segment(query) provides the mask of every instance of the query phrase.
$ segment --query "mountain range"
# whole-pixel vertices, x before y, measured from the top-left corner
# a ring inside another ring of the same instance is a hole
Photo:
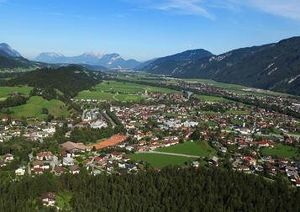
[[[83,64],[95,66],[101,66],[110,69],[132,69],[136,67],[141,63],[136,60],[132,59],[128,60],[123,59],[120,55],[115,53],[111,54],[105,54],[85,53],[78,56],[68,57],[61,54],[50,52],[46,53],[42,53],[38,55],[35,59],[37,61],[46,63],[57,64]]]
[[[293,37],[276,43],[237,49],[219,55],[215,55],[205,50],[192,50],[177,54],[157,59],[145,65],[141,65],[140,70],[156,74],[162,74],[175,77],[190,78],[202,78],[211,79],[222,82],[239,84],[258,88],[289,93],[293,94],[300,95],[300,37]]]
[[[35,65],[35,64],[31,62],[23,57],[22,57],[20,53],[10,47],[8,44],[4,43],[0,43],[0,68],[3,69],[22,68],[27,68],[34,67]]]
[[[8,44],[4,43],[0,43],[0,56],[13,57],[17,58],[18,57],[22,57],[20,53],[10,47]]]
[[[190,50],[180,53],[147,61],[143,64],[135,60],[125,60],[118,54],[107,54],[103,55],[88,53],[73,57],[67,57],[63,55],[55,53],[42,53],[36,59],[38,62],[31,61],[22,57],[20,53],[13,49],[7,44],[0,44],[0,68],[5,69],[24,68],[28,68],[32,69],[36,68],[64,66],[67,64],[80,64],[88,69],[100,71],[111,69],[130,69],[135,68],[135,70],[143,71],[155,74],[160,74],[182,78],[201,78],[210,79],[222,82],[239,84],[252,87],[300,95],[300,37],[294,37],[277,42],[264,45],[237,49],[218,55],[212,53],[203,49]]]

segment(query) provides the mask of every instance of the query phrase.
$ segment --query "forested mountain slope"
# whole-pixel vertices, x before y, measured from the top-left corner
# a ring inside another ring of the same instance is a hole
[[[45,68],[30,72],[24,73],[23,75],[16,78],[8,81],[6,85],[26,85],[31,86],[36,88],[51,89],[57,89],[65,95],[71,97],[75,96],[79,91],[83,90],[88,89],[93,86],[100,82],[104,74],[100,72],[92,72],[80,66],[70,66],[62,67],[55,69],[49,68]]]
[[[170,65],[168,61],[164,61],[158,64],[161,59],[158,59],[147,66],[143,68],[144,71],[169,75],[177,77],[192,78],[207,78],[223,82],[234,83],[260,88],[300,95],[300,37],[294,37],[289,39],[283,40],[277,43],[244,48],[233,50],[223,54],[215,56],[216,55],[200,58],[194,58],[188,62],[184,61],[177,62],[176,65]]]

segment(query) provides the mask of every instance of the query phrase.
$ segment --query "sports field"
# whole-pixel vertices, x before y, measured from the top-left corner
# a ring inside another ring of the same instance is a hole
[[[194,142],[190,141],[184,143],[175,145],[173,146],[156,149],[156,151],[162,152],[173,153],[190,155],[203,157],[207,157],[212,156],[216,154],[216,150],[211,147],[206,141],[200,141]]]
[[[103,139],[98,142],[98,143],[91,145],[91,148],[95,148],[97,150],[103,149],[109,147],[115,146],[125,141],[126,141],[127,137],[127,136],[121,134],[117,134],[107,139]]]
[[[47,117],[47,114],[42,114],[42,109],[45,108],[48,110],[49,114],[53,115],[55,117],[66,117],[70,114],[69,113],[67,106],[62,102],[58,100],[49,100],[51,101],[46,100],[39,96],[33,96],[28,100],[26,104],[14,107],[11,107],[10,110],[12,112],[12,116],[13,116],[17,118],[23,118],[21,117],[28,118],[32,117],[36,118],[41,119],[41,120]]]

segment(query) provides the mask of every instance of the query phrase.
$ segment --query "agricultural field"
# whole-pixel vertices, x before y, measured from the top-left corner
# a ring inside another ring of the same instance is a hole
[[[203,157],[207,157],[215,155],[216,153],[215,149],[210,146],[206,141],[198,141],[196,142],[190,141],[184,143],[175,145],[173,146],[156,149],[156,151],[170,153],[183,154],[196,156]]]
[[[275,156],[283,158],[290,158],[290,159],[294,157],[300,157],[300,150],[294,147],[286,145],[281,144],[277,144],[274,148],[263,148],[261,151],[263,155],[268,156]]]
[[[33,117],[41,120],[46,118],[47,114],[42,114],[42,109],[45,108],[48,110],[49,114],[53,115],[55,117],[67,117],[69,114],[68,107],[62,102],[58,100],[54,100],[54,99],[49,101],[44,99],[41,97],[37,96],[33,96],[28,100],[26,104],[14,107],[11,107],[10,110],[12,113],[11,115],[17,118],[21,118],[23,117],[28,118]]]
[[[24,86],[18,86],[14,87],[0,87],[0,101],[2,101],[6,99],[10,94],[17,93],[24,94],[22,95],[28,96],[30,93],[32,89],[32,87]]]
[[[178,165],[183,165],[187,162],[188,163],[192,161],[192,158],[185,157],[183,156],[179,156],[167,155],[152,153],[136,153],[131,155],[130,156],[131,160],[138,161],[144,161],[150,164],[152,167],[157,168],[162,168],[167,166]]]
[[[108,81],[104,81],[93,88],[89,90],[87,90],[80,92],[76,98],[77,99],[93,99],[105,101],[129,102],[139,102],[143,100],[144,98],[142,95],[146,92],[144,91],[151,92],[158,92],[169,93],[176,92],[176,91],[169,89],[158,87],[144,85],[133,83],[126,82]]]

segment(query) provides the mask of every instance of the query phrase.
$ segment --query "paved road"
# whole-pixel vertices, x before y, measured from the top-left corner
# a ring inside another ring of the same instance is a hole
[[[200,156],[190,155],[185,154],[171,153],[164,152],[152,151],[146,151],[142,152],[135,152],[138,154],[142,153],[157,154],[166,155],[175,156],[179,156],[193,158],[200,158]]]

